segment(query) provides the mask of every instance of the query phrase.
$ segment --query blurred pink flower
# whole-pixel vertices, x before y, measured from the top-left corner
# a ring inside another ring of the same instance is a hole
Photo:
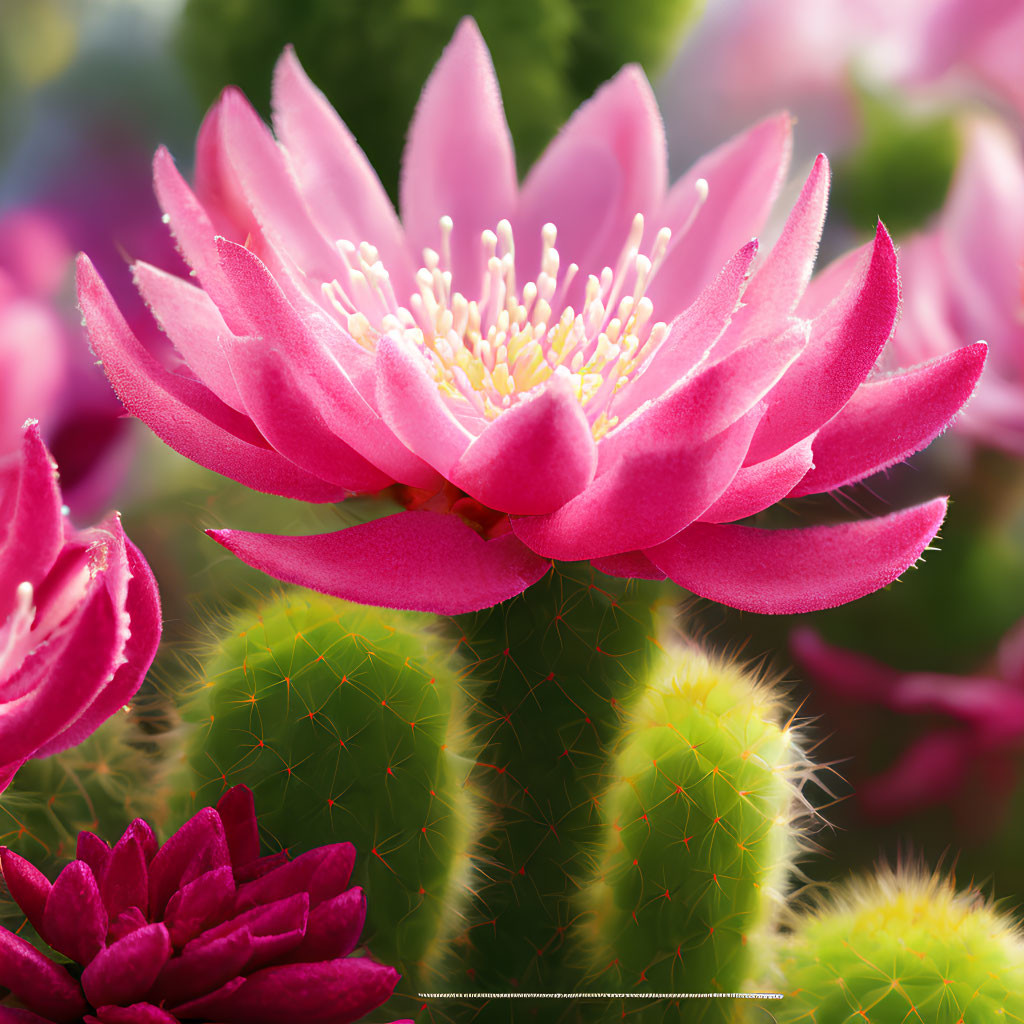
[[[991,826],[998,823],[1018,777],[1020,753],[1024,750],[1024,621],[1006,636],[997,655],[995,671],[969,677],[923,672],[901,672],[865,656],[827,645],[815,631],[806,628],[795,631],[790,644],[795,658],[818,688],[836,703],[840,721],[862,708],[882,707],[902,716],[905,722],[930,723],[889,769],[858,784],[858,798],[870,816],[893,820],[929,806],[959,804],[959,810],[976,822],[980,816]],[[984,815],[976,814],[979,794],[984,794]]]
[[[773,251],[756,264],[758,231],[784,176],[790,150],[790,118],[776,115],[710,153],[669,189],[662,124],[644,74],[628,66],[578,110],[520,186],[493,68],[474,21],[465,19],[425,86],[409,135],[401,187],[401,223],[356,143],[289,51],[279,61],[274,86],[276,141],[238,91],[227,89],[199,132],[194,193],[163,149],[155,158],[155,184],[166,218],[201,287],[136,262],[135,282],[182,358],[182,372],[167,371],[140,346],[87,258],[80,263],[79,294],[94,345],[123,403],[171,446],[199,463],[260,490],[321,503],[388,489],[407,511],[322,536],[282,537],[223,530],[212,535],[243,559],[278,578],[365,603],[455,613],[485,607],[520,593],[546,573],[551,559],[586,560],[615,575],[671,579],[700,595],[757,612],[792,612],[844,603],[886,585],[916,560],[943,520],[945,499],[863,522],[776,531],[733,525],[784,498],[831,490],[885,468],[929,443],[970,395],[984,360],[984,345],[971,346],[900,375],[866,382],[897,318],[899,285],[894,247],[881,225],[873,242],[809,284],[824,217],[830,173],[819,157]]]
[[[985,338],[989,345],[988,367],[975,396],[955,426],[976,440],[1024,457],[1024,161],[1019,140],[997,121],[979,118],[967,123],[964,154],[947,202],[932,231],[909,240],[900,251],[906,296],[901,320],[887,354],[896,363],[916,362],[956,350],[965,339]]]
[[[0,454],[17,450],[21,445],[22,426],[29,417],[41,421],[49,445],[60,464],[64,498],[76,519],[92,517],[105,506],[125,470],[129,454],[123,408],[94,362],[84,331],[80,329],[69,285],[73,254],[62,219],[40,208],[22,207],[0,215],[0,446]]]
[[[155,581],[144,559],[123,532],[116,512],[91,529],[74,530],[64,512],[55,467],[33,422],[24,427],[21,451],[0,461],[0,520],[4,524],[0,550],[0,740],[0,792],[4,789],[27,758],[43,757],[76,745],[127,703],[137,691],[155,655],[161,632],[160,606]]]

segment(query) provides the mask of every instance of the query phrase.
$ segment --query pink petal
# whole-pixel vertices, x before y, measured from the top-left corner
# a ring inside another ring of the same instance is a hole
[[[260,844],[254,798],[250,789],[243,785],[236,785],[225,792],[218,801],[216,808],[224,827],[233,867],[237,869],[258,859],[260,854]]]
[[[324,868],[335,883],[334,890],[329,893],[329,897],[333,897],[347,886],[355,861],[355,848],[349,843],[337,843],[307,851],[295,859],[253,881],[240,886],[237,895],[236,910],[241,911],[290,896],[296,893],[309,891],[313,881]],[[313,905],[320,901],[315,899]]]
[[[0,624],[4,621],[14,608],[19,583],[30,582],[36,590],[55,562],[64,540],[64,524],[61,508],[62,503],[55,466],[41,439],[38,424],[33,421],[24,427],[16,493],[8,498],[3,509],[5,530],[0,548]],[[6,749],[3,760],[9,760]]]
[[[455,515],[441,515],[426,511],[408,511],[328,534],[303,537],[283,537],[231,531],[208,531],[212,537],[248,563],[276,578],[365,604],[453,614],[489,607],[518,594],[539,580],[551,566],[548,560],[537,557],[510,533],[487,541]]]
[[[178,1019],[166,1011],[150,1003],[135,1003],[127,1007],[107,1006],[100,1007],[97,1011],[99,1024],[178,1024]]]
[[[767,329],[794,311],[810,280],[825,220],[830,178],[828,161],[824,155],[819,155],[790,214],[780,237],[751,281],[744,295],[745,308],[748,313],[744,325],[747,330]]]
[[[163,918],[164,924],[168,928],[173,946],[178,949],[208,929],[220,924],[229,917],[233,909],[235,897],[235,886],[231,867],[224,866],[202,874],[176,891],[168,902]]]
[[[308,78],[291,47],[287,47],[276,64],[273,87],[274,128],[292,158],[292,169],[308,205],[316,211],[317,220],[329,239],[372,243],[377,249],[394,285],[405,281],[411,286],[416,267],[412,263],[401,226],[389,199],[372,167],[348,130],[323,94]]]
[[[400,977],[396,970],[363,957],[352,957],[312,964],[293,964],[270,967],[249,976],[237,990],[213,994],[177,1007],[174,1013],[181,1019],[209,1019],[231,1024],[280,1024],[281,1019],[300,1020],[305,1024],[346,1024],[359,1018],[385,1001],[391,994]]]
[[[121,839],[115,846],[100,889],[108,915],[112,919],[133,907],[138,908],[144,915],[148,908],[148,875],[147,864],[142,845],[134,835],[129,834]]]
[[[153,858],[149,866],[150,906],[151,916],[158,918],[162,916],[170,899],[186,877],[190,869],[197,863],[210,861],[208,869],[231,864],[222,822],[216,811],[211,808],[203,808],[176,831],[162,846]],[[212,857],[207,855],[208,850],[212,853]]]
[[[946,498],[939,499],[882,517],[837,525],[783,530],[765,530],[740,526],[699,523],[645,554],[679,585],[699,595],[736,608],[766,614],[791,614],[833,607],[864,596],[892,582],[918,559],[941,525],[946,509]]]
[[[758,242],[750,241],[732,257],[719,274],[687,309],[671,323],[668,335],[650,359],[613,400],[611,412],[624,418],[647,401],[656,399],[670,389],[700,363],[726,328],[739,304],[750,267],[758,249]]]
[[[716,523],[736,522],[765,509],[788,496],[814,466],[812,444],[815,439],[812,435],[771,459],[741,467],[727,489],[714,504],[701,515],[701,521]]]
[[[31,1011],[39,1013],[45,1020],[59,1024],[71,1024],[78,1021],[87,1008],[78,985],[64,967],[52,962],[25,940],[0,927],[0,988],[8,990]]]
[[[51,947],[81,965],[89,964],[104,946],[108,923],[108,917],[95,879],[87,865],[77,860],[68,864],[58,876],[48,896],[43,915],[42,935]]]
[[[145,998],[171,953],[170,939],[163,923],[151,924],[132,932],[106,948],[87,966],[81,977],[82,988],[93,1006],[118,1005],[129,1005]]]
[[[922,449],[944,430],[973,392],[985,362],[987,347],[984,343],[977,343],[909,370],[862,384],[838,414],[819,431],[814,441],[814,467],[793,490],[794,496],[832,490],[885,469]]]
[[[212,941],[204,941],[202,936],[186,945],[180,956],[175,956],[166,963],[150,992],[149,997],[170,1005],[183,1003],[215,992],[223,986],[230,984],[242,972],[251,955],[253,942],[251,932],[239,930]]]
[[[810,344],[768,397],[769,408],[751,447],[751,462],[770,458],[818,429],[845,405],[870,372],[890,335],[899,309],[900,292],[895,249],[885,228],[879,223],[869,263],[838,298],[813,321]]]
[[[300,945],[284,958],[289,962],[312,962],[348,956],[357,945],[365,921],[366,911],[366,898],[362,888],[352,888],[322,903],[310,913],[303,940]]]
[[[590,559],[627,552],[662,542],[692,523],[722,493],[741,466],[761,411],[757,408],[709,440],[693,444],[681,429],[677,443],[666,443],[667,437],[653,435],[661,444],[650,444],[623,458],[578,496],[551,515],[513,520],[513,531],[530,549],[551,558],[567,560]]]
[[[592,565],[602,573],[621,578],[636,578],[662,580],[666,578],[666,574],[659,569],[644,555],[638,551],[634,551],[592,560]]]
[[[46,876],[26,860],[6,847],[0,847],[0,871],[10,896],[23,912],[28,920],[37,931],[41,931],[45,905],[52,887]]]
[[[427,246],[441,252],[439,220],[443,214],[452,217],[451,267],[454,289],[475,295],[481,278],[480,235],[484,229],[494,230],[500,220],[514,216],[517,186],[513,149],[490,56],[474,20],[463,18],[424,87],[411,124],[403,160],[400,188],[400,208],[411,251],[418,254]]]
[[[219,310],[207,292],[176,275],[168,273],[143,262],[133,264],[133,276],[136,286],[160,327],[193,373],[223,402],[244,415],[246,411],[227,357],[224,344],[231,335]]]
[[[30,1011],[6,1006],[0,1006],[0,1024],[53,1024],[52,1020],[40,1016]],[[91,1019],[87,1016],[85,1020],[89,1024]]]
[[[598,273],[606,265],[614,268],[636,213],[651,214],[660,204],[667,188],[667,157],[663,126],[657,104],[642,69],[630,64],[597,91],[592,98],[580,106],[533,167],[524,182],[516,224],[517,265],[529,280],[540,270],[541,228],[549,221],[558,228],[557,246],[563,267],[574,261],[583,269],[576,290],[581,296],[587,273]],[[576,296],[570,293],[568,301],[578,307]],[[662,224],[651,225],[655,233]]]
[[[85,256],[79,257],[79,300],[88,322],[91,344],[103,361],[105,371],[126,408],[141,419],[172,448],[203,466],[259,490],[314,502],[331,502],[343,499],[345,490],[311,477],[267,446],[250,422],[223,404],[202,385],[164,370],[132,334],[106,288]]]
[[[80,831],[78,835],[76,849],[76,859],[82,861],[88,865],[97,881],[101,883],[113,851],[106,842],[91,832]]]
[[[451,482],[490,508],[509,513],[528,515],[553,511],[581,492],[593,478],[597,463],[597,452],[589,423],[569,381],[556,377],[538,394],[527,397],[502,414],[470,444],[448,475]]]
[[[305,892],[299,892],[280,900],[256,907],[221,924],[196,939],[196,947],[206,946],[235,933],[245,933],[249,938],[249,955],[240,973],[247,973],[279,960],[290,960],[292,952],[298,948],[305,932],[309,910],[309,895]]]
[[[833,695],[847,701],[866,702],[887,706],[902,677],[902,673],[862,654],[827,644],[815,630],[805,627],[794,630],[790,640],[790,646],[794,658],[816,685]]]
[[[684,224],[699,202],[695,182],[705,179],[709,192],[690,228],[673,239],[667,258],[648,290],[658,318],[667,321],[690,303],[711,282],[733,253],[760,232],[784,180],[792,147],[791,116],[783,111],[766,119],[707,154],[673,185],[656,220],[658,226]]]
[[[452,414],[430,374],[425,359],[412,343],[386,334],[377,344],[377,402],[384,420],[397,437],[414,453],[446,477],[474,438]]]

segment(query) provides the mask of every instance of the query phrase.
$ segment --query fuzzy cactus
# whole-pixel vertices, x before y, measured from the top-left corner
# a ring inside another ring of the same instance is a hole
[[[673,992],[738,992],[761,973],[760,957],[765,935],[781,905],[794,849],[794,818],[806,813],[800,787],[809,770],[777,693],[733,663],[711,658],[688,645],[666,651],[643,680],[607,769],[608,781],[600,799],[600,815],[606,826],[600,850],[595,852],[592,876],[582,890],[580,904],[585,914],[591,978],[603,990]],[[704,1003],[692,1008],[693,1020],[717,1019],[717,1010]]]
[[[1024,941],[1019,926],[975,890],[958,891],[951,880],[910,869],[879,871],[875,876],[844,885],[819,909],[795,921],[780,958],[778,972],[785,999],[772,1008],[780,1024],[842,1024],[869,1020],[873,1024],[900,1024],[912,1020],[940,1024],[985,1024],[996,1021],[1015,1022],[1024,1020]]]
[[[383,961],[397,963],[403,975],[401,995],[414,993],[447,923],[451,891],[457,886],[474,821],[474,809],[463,783],[471,762],[462,757],[462,718],[457,665],[429,616],[370,609],[298,591],[286,593],[235,616],[226,627],[224,640],[202,664],[202,678],[185,706],[186,734],[183,763],[170,771],[177,821],[216,801],[226,788],[243,782],[255,792],[265,841],[295,854],[344,837],[364,851],[355,880],[373,895],[364,937],[371,952]]]

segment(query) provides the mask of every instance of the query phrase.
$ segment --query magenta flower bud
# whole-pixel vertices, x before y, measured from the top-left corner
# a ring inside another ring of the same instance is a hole
[[[55,465],[40,437],[38,426],[31,420],[23,429],[21,451],[0,462],[0,507],[6,530],[0,543],[0,714],[0,793],[27,758],[47,756],[79,743],[134,697],[155,655],[162,629],[157,585],[144,559],[124,533],[116,512],[91,529],[75,530],[64,510]]]
[[[253,794],[241,785],[225,793],[216,809],[202,809],[160,848],[144,839],[151,833],[143,821],[133,823],[112,850],[90,832],[79,835],[79,851],[88,857],[71,862],[52,885],[24,859],[0,847],[0,868],[11,895],[46,942],[81,967],[80,975],[48,959],[20,938],[0,928],[0,985],[10,989],[19,1008],[0,1007],[0,1024],[175,1024],[179,1021],[246,1024],[348,1024],[388,1000],[399,978],[398,972],[365,956],[352,956],[364,924],[366,904],[362,889],[347,886],[356,854],[347,842],[314,849],[291,861],[275,855],[260,857]]]
[[[141,346],[88,259],[80,260],[79,296],[95,349],[124,405],[181,454],[256,489],[318,503],[387,490],[406,510],[326,535],[284,537],[225,530],[212,535],[245,561],[281,579],[359,602],[451,614],[487,607],[518,594],[545,575],[554,560],[588,560],[610,575],[673,579],[699,595],[760,613],[793,613],[843,604],[888,584],[918,558],[943,521],[944,498],[876,519],[799,529],[759,530],[739,523],[784,499],[834,490],[892,465],[931,442],[970,396],[985,359],[983,343],[886,378],[872,373],[896,321],[901,299],[895,249],[881,224],[874,241],[811,282],[830,182],[827,160],[819,156],[774,248],[760,257],[755,240],[786,172],[791,143],[789,116],[772,117],[707,155],[670,188],[663,127],[650,86],[637,66],[625,67],[574,114],[521,184],[489,54],[473,20],[466,18],[424,86],[405,150],[398,217],[363,153],[288,49],[274,78],[274,137],[238,90],[227,89],[199,131],[194,191],[161,149],[153,164],[157,195],[196,284],[137,261],[135,282],[186,366],[177,373]]]

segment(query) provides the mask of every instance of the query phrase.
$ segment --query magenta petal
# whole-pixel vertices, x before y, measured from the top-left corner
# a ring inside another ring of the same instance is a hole
[[[260,854],[260,842],[253,793],[246,785],[236,785],[225,792],[218,801],[216,808],[223,824],[233,867],[237,869],[258,859]]]
[[[777,454],[818,429],[846,404],[871,370],[892,331],[899,308],[900,291],[895,249],[886,229],[879,223],[869,262],[838,298],[812,321],[810,342],[805,352],[793,365],[768,397],[768,410],[751,447],[751,461],[762,461]]]
[[[740,526],[699,523],[644,554],[679,585],[699,595],[736,608],[766,614],[791,614],[833,607],[864,596],[892,582],[918,559],[939,528],[946,510],[946,499],[942,498],[882,517],[837,525],[781,530],[766,530]]]
[[[637,550],[620,554],[592,560],[592,565],[601,572],[616,577],[629,579],[634,578],[660,580],[666,579],[666,574],[659,569],[644,555]]]
[[[142,817],[133,820],[125,831],[122,837],[134,836],[139,843],[144,853],[147,864],[151,862],[159,848],[159,844],[151,826]]]
[[[180,948],[206,930],[220,924],[227,919],[232,912],[235,898],[235,887],[232,868],[225,866],[204,873],[175,892],[167,904],[163,919],[175,948]]]
[[[415,270],[406,247],[403,231],[390,201],[370,163],[321,91],[309,80],[292,48],[288,46],[276,64],[273,83],[273,119],[276,132],[292,158],[291,166],[308,206],[315,208],[317,221],[330,239],[370,243],[377,248],[393,282],[411,281]]]
[[[400,977],[396,970],[363,957],[351,957],[311,964],[293,964],[270,967],[251,975],[234,991],[218,992],[177,1007],[175,1012],[179,1019],[207,1019],[230,1024],[279,1024],[283,1020],[301,1021],[305,1024],[346,1024],[359,1018],[385,1001],[391,994]]]
[[[108,916],[103,904],[98,886],[91,871],[85,863],[76,860],[71,862],[61,871],[50,892],[44,909],[42,935],[50,946],[81,965],[87,965],[104,946],[108,924]]]
[[[322,903],[310,912],[303,939],[299,946],[282,959],[288,962],[312,962],[348,956],[357,945],[365,922],[366,912],[366,898],[362,889],[357,887],[348,890]]]
[[[252,934],[242,929],[206,942],[202,936],[186,945],[181,954],[169,960],[151,989],[150,997],[172,1006],[192,1000],[215,992],[223,986],[232,982],[243,971],[252,951]]]
[[[337,501],[344,497],[344,489],[313,478],[264,444],[250,422],[222,403],[202,385],[163,369],[135,338],[88,259],[79,257],[79,300],[87,320],[93,348],[102,359],[106,373],[128,411],[142,419],[168,445],[199,464],[261,491],[317,502]]]
[[[26,860],[6,847],[0,847],[0,873],[11,897],[17,904],[28,920],[37,931],[41,931],[46,902],[52,887],[46,876]]]
[[[178,1019],[163,1009],[150,1003],[134,1003],[127,1007],[109,1006],[102,1006],[97,1011],[99,1024],[178,1024]]]
[[[709,440],[693,445],[680,430],[681,442],[674,445],[663,440],[659,448],[651,445],[624,457],[574,500],[548,516],[513,519],[513,532],[533,550],[552,558],[568,560],[586,559],[614,555],[660,543],[692,523],[723,492],[741,466],[761,411],[756,409]]]
[[[240,885],[246,882],[255,880],[289,862],[290,858],[287,851],[282,850],[277,853],[261,857],[242,866],[234,865],[234,872],[236,884]]]
[[[814,466],[812,447],[813,435],[769,460],[741,467],[724,493],[700,517],[701,521],[717,523],[732,522],[743,519],[767,508],[789,495]]]
[[[829,645],[814,630],[805,627],[793,631],[790,641],[793,657],[817,685],[843,700],[887,705],[903,674],[862,654]]]
[[[704,178],[709,190],[690,228],[674,238],[663,265],[647,291],[660,318],[667,320],[691,303],[712,280],[733,253],[760,232],[786,175],[792,144],[791,116],[784,112],[765,119],[704,156],[671,187],[657,221],[659,226],[685,223],[699,202],[696,182]]]
[[[57,1024],[71,1024],[78,1021],[87,1008],[78,984],[65,968],[51,961],[25,940],[0,927],[0,989],[8,989],[32,1011]]]
[[[101,886],[101,892],[108,915],[112,919],[134,906],[145,914],[148,907],[148,877],[147,864],[141,842],[133,835],[127,835],[116,844]]]
[[[156,923],[144,927],[130,933],[104,949],[86,968],[80,980],[86,996],[94,1006],[127,1005],[144,999],[171,954],[170,938],[164,924]]]
[[[370,605],[455,614],[489,607],[518,594],[539,580],[551,566],[548,560],[538,557],[510,533],[487,541],[456,515],[442,515],[422,510],[399,513],[329,534],[289,537],[228,530],[209,531],[209,535],[249,564],[274,577],[321,592]]]
[[[474,293],[481,279],[480,236],[484,229],[494,230],[501,219],[513,217],[518,189],[513,149],[490,56],[474,20],[463,18],[424,87],[411,124],[402,163],[400,190],[400,208],[411,251],[418,254],[427,246],[441,252],[440,216],[450,216],[454,224],[451,240],[451,268],[454,289]]]
[[[24,428],[16,494],[7,496],[3,509],[5,530],[0,548],[0,624],[13,610],[19,583],[30,582],[36,589],[54,564],[64,539],[64,524],[61,509],[62,503],[55,466],[41,439],[38,424],[33,421]],[[4,763],[9,760],[6,749],[2,755]]]
[[[237,912],[282,899],[300,892],[309,892],[311,906],[335,896],[347,886],[355,861],[355,848],[349,843],[339,843],[313,849],[260,878],[239,887],[235,907]],[[312,892],[314,880],[318,881],[320,891]]]
[[[122,912],[109,923],[106,939],[107,945],[115,942],[127,935],[149,924],[148,920],[136,906]]]
[[[794,495],[817,493],[837,488],[889,467],[924,447],[946,427],[973,392],[985,362],[987,349],[985,343],[976,343],[915,368],[862,384],[839,413],[819,431],[814,441],[814,467],[794,490]]]
[[[83,831],[78,834],[76,853],[76,859],[82,861],[88,865],[97,881],[101,883],[111,856],[112,851],[108,844],[93,833]]]
[[[486,506],[507,513],[527,515],[554,511],[582,491],[592,479],[597,465],[597,452],[590,426],[569,381],[556,377],[538,394],[524,399],[502,414],[471,443],[448,474],[450,481]]]
[[[290,959],[289,955],[301,944],[304,935],[309,913],[309,895],[305,892],[299,892],[271,903],[257,906],[219,925],[198,938],[195,944],[198,949],[231,935],[240,933],[248,936],[249,954],[244,964],[244,972],[250,972],[281,959]]]
[[[21,1009],[4,1006],[0,1006],[0,1024],[53,1024],[52,1020],[38,1015],[28,1010]],[[86,1017],[87,1024],[91,1018]]]
[[[150,897],[150,913],[154,918],[162,916],[172,895],[178,889],[187,873],[199,863],[209,864],[207,869],[230,865],[230,857],[221,819],[213,808],[203,808],[176,831],[162,846],[153,858],[149,867]]]

